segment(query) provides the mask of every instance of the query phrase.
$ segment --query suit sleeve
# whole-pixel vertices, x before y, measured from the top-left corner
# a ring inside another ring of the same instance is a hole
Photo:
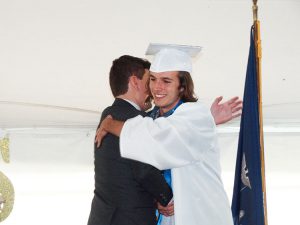
[[[142,163],[136,161],[132,161],[131,165],[134,176],[137,182],[156,199],[161,205],[165,206],[169,203],[173,196],[172,190],[166,182],[163,176],[159,170],[150,165]]]
[[[174,114],[166,118],[159,118],[155,120],[149,118],[137,117],[127,120],[121,132],[120,139],[120,150],[122,157],[124,157],[147,163],[161,170],[181,167],[204,159],[203,155],[208,151],[213,150],[216,144],[216,133],[215,124],[209,110],[200,103],[183,103],[174,113]]]

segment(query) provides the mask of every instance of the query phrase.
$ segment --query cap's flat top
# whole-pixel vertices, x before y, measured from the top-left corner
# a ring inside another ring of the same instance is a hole
[[[190,56],[193,57],[197,56],[197,54],[201,51],[202,47],[200,46],[181,45],[171,44],[152,43],[151,43],[150,43],[147,49],[145,54],[148,55],[153,55],[157,54],[160,50],[165,49],[174,49],[185,52],[186,53]]]

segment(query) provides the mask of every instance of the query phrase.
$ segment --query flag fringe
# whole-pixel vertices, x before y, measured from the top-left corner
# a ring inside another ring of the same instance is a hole
[[[264,225],[268,225],[267,212],[267,206],[266,189],[265,168],[264,146],[263,124],[262,100],[262,86],[261,65],[262,52],[261,48],[260,29],[260,21],[256,19],[254,22],[254,34],[255,42],[257,73],[258,90],[259,118],[260,140],[260,153],[261,165],[262,185],[263,197],[264,219]]]

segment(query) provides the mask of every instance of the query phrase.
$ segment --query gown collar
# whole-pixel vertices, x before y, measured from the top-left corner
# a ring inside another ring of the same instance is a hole
[[[178,100],[180,101],[170,110],[162,115],[160,115],[159,107],[155,106],[153,110],[151,111],[150,116],[154,119],[158,118],[159,117],[167,117],[173,114],[174,112],[183,102],[182,100]]]

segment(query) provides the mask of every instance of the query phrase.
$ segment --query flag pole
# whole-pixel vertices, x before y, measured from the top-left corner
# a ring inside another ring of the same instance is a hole
[[[255,42],[257,71],[258,93],[259,115],[259,119],[260,141],[260,154],[261,164],[262,186],[263,195],[264,221],[264,225],[268,225],[267,214],[267,205],[266,190],[265,171],[264,146],[263,127],[263,123],[262,102],[262,85],[261,66],[261,62],[262,52],[261,48],[260,29],[260,22],[258,19],[258,10],[257,1],[259,0],[253,0],[253,4],[252,9],[253,9],[254,33]]]

